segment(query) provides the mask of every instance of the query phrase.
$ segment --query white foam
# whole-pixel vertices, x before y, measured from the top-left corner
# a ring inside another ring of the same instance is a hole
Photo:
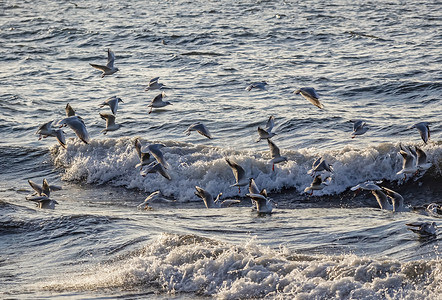
[[[48,283],[46,289],[57,290],[85,290],[107,288],[120,288],[129,289],[155,286],[162,293],[171,294],[183,292],[226,299],[238,299],[264,297],[286,299],[405,299],[435,299],[442,291],[442,265],[439,260],[431,260],[408,262],[403,263],[395,260],[385,260],[360,257],[352,254],[335,256],[320,255],[316,256],[298,255],[285,248],[277,250],[258,245],[252,239],[243,246],[232,245],[193,235],[162,234],[139,251],[126,255],[116,262],[99,265],[82,273]]]
[[[149,174],[145,177],[140,176],[138,170],[134,167],[139,161],[133,144],[134,138],[92,140],[88,146],[76,140],[69,140],[67,149],[56,146],[51,147],[51,151],[55,166],[65,169],[62,178],[69,181],[82,181],[92,184],[101,184],[105,183],[130,188],[136,188],[149,192],[160,189],[164,195],[173,197],[180,201],[199,201],[194,195],[194,186],[199,185],[214,195],[222,191],[224,197],[238,196],[238,189],[230,186],[235,182],[231,169],[225,161],[225,157],[233,158],[246,170],[247,176],[255,178],[257,185],[270,191],[270,195],[284,188],[295,188],[301,193],[313,180],[307,173],[315,159],[321,155],[335,168],[330,185],[320,191],[315,191],[315,195],[338,194],[361,182],[381,179],[399,182],[403,179],[396,174],[401,168],[402,159],[398,153],[399,144],[386,143],[360,149],[347,146],[342,149],[328,152],[311,148],[295,150],[281,150],[289,159],[288,163],[278,164],[274,173],[271,168],[269,151],[258,152],[250,151],[242,151],[167,141],[160,141],[168,147],[163,148],[164,155],[170,166],[168,170],[172,178],[171,182],[157,174]],[[435,143],[424,147],[431,162],[435,165],[434,172],[441,174],[442,147]],[[143,144],[158,142],[143,140]],[[243,188],[241,196],[245,194],[247,188]]]

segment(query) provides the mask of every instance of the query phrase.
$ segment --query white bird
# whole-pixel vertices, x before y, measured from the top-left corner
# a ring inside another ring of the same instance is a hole
[[[332,173],[334,168],[321,157],[320,157],[314,161],[312,165],[312,169],[307,172],[307,174],[309,174],[313,176],[316,176],[316,173],[320,172],[325,171]]]
[[[31,180],[28,180],[28,182],[32,188],[33,188],[34,192],[31,196],[25,197],[29,200],[33,200],[31,198],[34,196],[44,196],[49,197],[51,191],[55,191],[62,190],[62,187],[55,185],[49,185],[48,181],[44,178],[41,186],[37,184]]]
[[[246,194],[246,196],[251,198],[254,203],[256,204],[256,208],[258,213],[271,213],[273,207],[271,201],[267,196],[267,193],[265,189],[263,189],[260,191],[255,182],[253,178],[250,178],[249,183],[249,193]]]
[[[387,193],[387,195],[391,200],[392,204],[392,208],[393,212],[407,212],[411,210],[409,208],[404,206],[404,200],[402,196],[398,193],[392,190],[385,187],[382,187],[382,190]]]
[[[147,149],[152,155],[156,160],[158,163],[162,164],[163,167],[167,169],[169,165],[168,164],[165,159],[163,154],[161,150],[163,147],[167,147],[163,144],[151,144],[147,146]],[[146,147],[143,147],[142,152],[145,152]]]
[[[118,109],[119,103],[120,102],[124,103],[122,99],[121,99],[116,96],[112,96],[107,99],[99,105],[100,107],[101,108],[107,105],[108,106],[109,106],[113,114],[116,115]]]
[[[160,108],[168,105],[172,105],[173,104],[168,101],[162,101],[163,97],[166,97],[166,94],[163,92],[154,97],[150,104],[147,106],[151,108],[149,112],[149,114],[152,113],[153,108]]]
[[[427,122],[420,122],[415,124],[410,128],[416,128],[425,144],[427,144],[427,143],[430,138],[430,130],[429,126]]]
[[[412,151],[408,151],[401,146],[403,145],[400,145],[400,152],[399,152],[402,156],[403,157],[403,161],[402,168],[397,174],[398,175],[404,174],[404,180],[406,180],[407,176],[407,174],[416,174],[418,170],[417,165],[416,167],[415,160],[416,158]]]
[[[428,222],[411,222],[413,223],[408,223],[406,224],[407,228],[408,229],[424,237],[435,236],[436,234],[436,229],[437,227],[435,222],[430,223]]]
[[[305,193],[310,192],[310,196],[314,194],[312,193],[316,190],[321,190],[327,186],[328,186],[331,180],[331,177],[328,177],[324,179],[326,180],[322,180],[322,176],[321,175],[317,175],[313,180],[313,181],[310,186],[305,188],[304,191]]]
[[[104,134],[105,134],[109,131],[115,131],[119,129],[122,125],[120,124],[116,124],[115,121],[116,118],[115,115],[106,113],[100,113],[100,117],[104,120],[106,121],[106,128],[100,131]]]
[[[165,85],[161,83],[158,82],[159,78],[160,77],[155,77],[150,80],[148,86],[145,90],[145,91],[154,90],[162,89]]]
[[[75,116],[75,112],[71,105],[68,102],[65,108],[66,116],[67,117]]]
[[[261,81],[263,82],[254,82],[249,85],[245,88],[245,90],[250,91],[255,88],[263,91],[267,91],[267,89],[266,85],[268,85],[266,81]]]
[[[293,92],[293,93],[297,94],[301,94],[303,97],[309,101],[314,105],[321,109],[323,108],[323,104],[319,101],[319,96],[314,88],[308,87],[303,87],[299,89]]]
[[[365,133],[369,130],[369,128],[363,120],[353,120],[355,121],[350,121],[354,123],[353,126],[352,138],[355,138],[357,134],[358,135],[361,135]]]
[[[184,132],[186,135],[190,135],[191,133],[191,131],[196,131],[200,134],[210,139],[212,139],[212,135],[211,134],[205,125],[199,122],[195,123],[194,123],[187,128]]]
[[[377,201],[380,208],[381,209],[389,210],[393,210],[393,207],[388,200],[387,195],[381,190],[373,189],[375,190],[371,190],[372,193]]]
[[[351,188],[352,191],[365,190],[381,190],[383,189],[376,184],[379,184],[383,182],[381,181],[365,181],[367,182],[360,183],[357,185]]]
[[[43,139],[41,138],[46,138],[50,136],[58,138],[57,139],[57,140],[62,147],[66,148],[66,146],[65,133],[60,129],[58,129],[52,128],[53,121],[50,121],[40,126],[36,132],[39,136],[39,140]]]
[[[195,194],[197,196],[202,199],[204,203],[207,208],[220,208],[222,203],[219,199],[222,194],[223,193],[219,193],[214,201],[212,195],[203,189],[197,186],[195,186],[196,191]]]
[[[114,66],[115,56],[113,52],[109,48],[108,50],[108,58],[106,66],[94,64],[90,63],[91,66],[97,69],[102,71],[102,75],[101,76],[102,78],[107,75],[111,75],[120,70]]]
[[[270,116],[266,124],[265,128],[259,127],[258,126],[258,131],[259,139],[255,142],[258,142],[263,139],[269,139],[276,135],[277,134],[272,132],[274,125],[274,117],[272,116]]]
[[[231,185],[232,186],[237,186],[239,190],[239,193],[241,193],[240,187],[242,186],[246,186],[249,184],[249,180],[245,177],[246,174],[243,168],[235,162],[230,160],[227,157],[225,160],[231,168],[235,178],[236,182],[235,184]]]
[[[155,161],[150,164],[144,169],[140,171],[140,174],[144,177],[149,173],[158,173],[162,175],[164,177],[169,180],[171,180],[171,177],[161,163]]]
[[[141,168],[146,165],[148,165],[152,162],[154,158],[152,158],[150,152],[143,152],[141,143],[138,138],[137,138],[134,143],[136,151],[140,160],[140,164],[139,162],[135,167],[136,168],[141,167]]]
[[[152,193],[148,196],[145,198],[144,202],[138,205],[137,208],[140,209],[149,210],[153,208],[148,204],[157,203],[171,203],[176,201],[174,200],[169,200],[164,198],[161,192],[159,190]]]
[[[274,165],[282,162],[287,161],[287,157],[283,156],[280,155],[280,150],[269,138],[268,140],[267,139],[268,143],[269,146],[272,159],[270,161],[272,164],[272,171],[274,171]]]
[[[58,127],[68,126],[72,129],[80,140],[87,144],[90,142],[89,134],[88,133],[86,127],[82,118],[78,116],[72,116],[56,121],[58,122],[55,122],[54,126],[60,126]]]
[[[432,165],[432,163],[428,162],[426,153],[420,148],[416,146],[415,147],[417,159],[416,157],[416,166],[419,172],[420,171],[425,171],[429,169]]]

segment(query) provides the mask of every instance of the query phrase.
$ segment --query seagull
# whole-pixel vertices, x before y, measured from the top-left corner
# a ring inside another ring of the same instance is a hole
[[[349,121],[354,123],[353,126],[352,138],[355,138],[357,134],[358,135],[361,135],[365,133],[369,130],[369,127],[365,126],[367,124],[362,120],[355,120],[353,121]]]
[[[421,122],[413,125],[411,128],[416,128],[419,132],[421,137],[426,145],[430,137],[430,130],[429,126],[427,122]]]
[[[106,121],[106,128],[101,131],[104,135],[105,134],[109,131],[115,131],[119,129],[122,125],[120,124],[116,124],[115,121],[115,115],[106,113],[100,113],[100,117],[104,120]]]
[[[40,126],[36,132],[39,136],[39,140],[40,140],[49,136],[56,137],[60,145],[64,148],[66,148],[65,134],[61,129],[57,129],[53,128],[52,127],[53,120],[52,120]]]
[[[152,155],[156,160],[159,163],[165,168],[167,169],[168,167],[168,163],[165,161],[164,156],[161,150],[161,148],[166,147],[164,144],[151,144],[147,146],[147,149]],[[145,146],[143,149],[143,153],[146,148]]]
[[[385,187],[381,187],[383,191],[387,193],[387,196],[391,199],[393,212],[405,212],[409,211],[409,208],[405,207],[404,204],[404,200],[402,196],[398,193],[392,190]]]
[[[144,169],[140,171],[140,174],[144,177],[149,173],[158,173],[162,175],[164,177],[169,180],[171,180],[171,177],[161,163],[155,161],[150,164]]]
[[[154,77],[156,78],[152,78],[149,82],[149,83],[148,87],[145,90],[145,91],[161,89],[166,85],[163,84],[158,82],[159,78],[160,77]]]
[[[115,56],[113,52],[109,48],[108,50],[108,60],[106,66],[98,65],[90,63],[91,66],[97,69],[102,71],[102,76],[101,74],[102,79],[105,75],[111,75],[120,70],[114,66]]]
[[[371,191],[373,190],[382,191],[382,188],[377,185],[378,184],[382,183],[382,179],[381,181],[368,181],[361,183],[358,184],[358,185],[351,187],[351,191],[355,191],[355,195],[361,190],[367,190]]]
[[[221,202],[219,199],[222,194],[223,193],[219,193],[214,201],[212,195],[203,189],[197,186],[195,186],[196,191],[195,194],[197,196],[202,199],[204,203],[207,208],[220,208],[222,203]]]
[[[434,236],[436,235],[436,229],[437,227],[435,222],[430,223],[428,222],[411,222],[413,223],[408,223],[406,224],[407,228],[408,229],[420,235],[425,237]]]
[[[56,121],[58,122],[55,122],[54,126],[60,126],[58,127],[68,126],[74,131],[78,138],[80,138],[84,143],[88,144],[90,140],[86,127],[82,118],[78,116],[72,116]]]
[[[258,142],[263,139],[269,139],[276,135],[276,133],[273,133],[272,130],[274,126],[274,117],[272,116],[270,116],[266,124],[265,128],[259,127],[258,126],[258,131],[259,139],[255,142]]]
[[[69,103],[68,102],[65,108],[66,116],[67,117],[75,116],[75,112]]]
[[[138,205],[137,208],[139,209],[150,210],[153,208],[148,204],[155,203],[174,202],[176,202],[174,200],[170,200],[163,198],[161,191],[160,192],[159,190],[152,193],[148,196],[145,198],[144,202]]]
[[[319,172],[326,171],[332,173],[333,171],[332,165],[328,164],[322,157],[319,157],[318,159],[314,161],[312,165],[312,169],[307,172],[307,174],[314,176]]]
[[[236,182],[235,184],[231,185],[232,186],[238,186],[239,192],[240,194],[241,192],[240,187],[242,186],[246,186],[249,184],[249,180],[245,177],[245,172],[243,168],[235,162],[232,161],[227,158],[225,160],[231,168],[235,178]]]
[[[287,161],[287,157],[283,156],[280,155],[280,150],[269,138],[268,140],[268,144],[270,148],[270,151],[272,159],[270,161],[272,164],[272,171],[274,171],[274,164],[282,162]]]
[[[380,209],[391,210],[393,210],[393,207],[388,200],[387,195],[381,190],[373,189],[375,190],[371,190],[372,193],[376,199],[379,205]]]
[[[321,109],[323,108],[323,106],[321,102],[319,101],[319,97],[315,89],[310,87],[304,87],[292,92],[296,94],[301,94],[304,98],[308,100],[314,105]]]
[[[116,115],[118,108],[118,103],[120,102],[124,103],[123,100],[115,96],[111,96],[113,97],[110,97],[100,104],[100,108],[101,108],[107,105],[109,106],[113,114]]]
[[[194,123],[188,127],[186,131],[183,132],[187,135],[191,135],[191,131],[196,131],[202,135],[210,139],[212,139],[212,135],[211,134],[204,124],[197,122],[198,123]]]
[[[150,152],[142,152],[141,148],[142,148],[141,142],[140,142],[138,138],[137,138],[134,143],[138,156],[140,160],[140,164],[139,162],[135,167],[135,168],[142,167],[149,164],[153,161],[153,157],[152,159],[151,156]]]
[[[271,213],[273,208],[272,205],[271,200],[267,197],[267,193],[265,189],[259,190],[253,178],[250,178],[249,183],[249,193],[246,194],[246,196],[251,198],[254,203],[256,204],[256,208],[258,213]]]
[[[266,85],[268,85],[266,81],[261,81],[263,82],[254,82],[249,85],[245,88],[245,90],[250,91],[255,88],[263,91],[267,91]]]
[[[403,159],[402,169],[398,172],[395,174],[399,175],[404,174],[404,181],[407,177],[407,174],[416,174],[418,170],[418,169],[415,163],[415,156],[412,151],[408,151],[401,146],[403,145],[400,145],[400,152],[398,152],[402,155]]]
[[[416,146],[415,147],[417,159],[416,157],[416,166],[419,172],[420,171],[425,171],[429,169],[432,165],[432,163],[428,162],[426,153],[420,148]]]
[[[325,187],[328,186],[331,180],[331,178],[329,177],[325,178],[325,179],[323,182],[321,175],[317,175],[314,179],[310,186],[305,188],[304,191],[306,193],[310,191],[311,191],[309,195],[313,195],[314,190],[321,190]]]
[[[155,108],[160,108],[168,105],[172,105],[173,104],[168,101],[162,101],[163,97],[166,97],[166,94],[163,92],[154,97],[150,104],[147,106],[151,108],[149,112],[149,114],[152,113],[152,109]]]
[[[55,185],[49,185],[47,180],[43,179],[42,187],[31,180],[28,180],[28,182],[33,189],[34,191],[35,192],[31,195],[26,197],[27,200],[36,201],[40,201],[38,200],[49,198],[51,190],[52,191],[62,190],[62,187]]]

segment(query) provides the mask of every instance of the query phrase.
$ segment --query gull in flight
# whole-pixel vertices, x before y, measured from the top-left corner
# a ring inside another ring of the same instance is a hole
[[[162,89],[165,85],[161,83],[158,82],[159,78],[160,77],[155,77],[150,80],[148,86],[145,90],[145,91],[154,90]]]
[[[280,155],[280,150],[269,138],[268,140],[267,139],[268,143],[269,146],[272,159],[270,161],[272,164],[272,171],[274,171],[274,165],[282,162],[287,161],[287,157],[283,156]]]
[[[134,143],[136,151],[140,160],[140,164],[139,162],[135,167],[135,168],[142,167],[151,163],[152,163],[153,159],[151,156],[150,152],[144,152],[141,150],[142,146],[141,143],[138,138],[137,138]]]
[[[381,190],[375,189],[371,190],[371,191],[373,195],[377,201],[380,208],[381,209],[389,210],[393,210],[393,207],[388,200],[387,195]]]
[[[189,126],[186,131],[183,132],[187,135],[191,135],[191,131],[196,131],[200,134],[210,139],[212,139],[212,135],[211,134],[205,125],[199,122],[198,122]]]
[[[312,165],[312,169],[307,172],[307,174],[314,176],[319,172],[326,171],[332,173],[333,171],[332,165],[328,164],[322,157],[319,157],[318,159],[314,161]]]
[[[301,94],[303,97],[309,101],[314,105],[321,109],[323,108],[323,106],[321,102],[319,101],[319,97],[315,89],[310,87],[303,87],[299,89],[293,92],[293,93],[297,94]]]
[[[400,145],[400,152],[399,152],[402,156],[403,157],[403,161],[402,168],[397,174],[398,175],[404,174],[404,180],[406,180],[407,176],[407,174],[416,174],[418,170],[417,166],[415,163],[416,156],[411,149],[407,150],[402,147],[402,145]]]
[[[175,202],[174,200],[170,200],[163,198],[161,191],[160,192],[159,190],[152,193],[148,196],[145,198],[144,202],[138,205],[137,208],[140,209],[149,210],[154,209],[148,204],[156,203]]]
[[[361,135],[365,133],[369,130],[369,128],[363,120],[355,120],[353,121],[349,121],[354,123],[353,126],[352,138],[355,138],[357,134],[358,135]]]
[[[197,196],[203,200],[206,207],[209,208],[216,208],[227,207],[233,204],[239,203],[241,201],[239,200],[235,200],[229,199],[222,201],[219,199],[223,193],[219,193],[215,199],[215,201],[212,196],[212,195],[200,187],[196,186],[195,187],[196,190],[195,195]]]
[[[107,75],[111,75],[120,70],[114,66],[115,56],[113,52],[109,48],[108,50],[108,58],[106,66],[94,64],[90,63],[91,66],[97,69],[102,71],[102,75],[101,76],[102,78]]]
[[[351,187],[351,191],[355,191],[355,196],[362,190],[367,190],[371,191],[373,190],[382,191],[382,188],[377,185],[378,184],[382,183],[382,179],[381,181],[368,181],[361,183],[358,184],[358,185]]]
[[[408,223],[406,224],[407,228],[408,229],[424,237],[435,236],[436,234],[436,229],[437,227],[435,222],[430,223],[428,222],[411,222],[413,223]]]
[[[267,91],[267,87],[266,86],[268,85],[266,81],[261,81],[263,82],[254,82],[249,85],[245,88],[245,90],[250,91],[255,88],[256,89],[264,91]]]
[[[142,152],[145,152],[146,148],[156,160],[159,163],[165,168],[167,169],[169,165],[168,164],[165,159],[163,154],[161,150],[161,148],[166,147],[164,144],[150,144],[150,145],[143,147]]]
[[[43,183],[42,186],[41,186],[30,180],[28,180],[28,182],[35,192],[31,196],[27,196],[26,199],[30,201],[36,202],[37,207],[41,208],[42,209],[54,209],[56,204],[58,204],[58,202],[49,198],[50,194],[51,191],[55,191],[63,189],[62,188],[58,186],[54,185],[49,185],[46,179],[43,179]]]
[[[404,200],[402,196],[398,193],[392,190],[385,187],[381,187],[384,192],[386,192],[387,196],[391,199],[392,204],[392,208],[393,212],[405,212],[409,211],[409,208],[404,206]]]
[[[161,163],[157,162],[158,161],[154,161],[150,164],[144,169],[140,171],[140,174],[144,177],[149,173],[158,173],[162,175],[164,177],[169,180],[171,180],[171,177]]]
[[[116,124],[115,121],[115,115],[106,113],[100,113],[100,117],[104,120],[106,121],[106,128],[101,131],[104,135],[105,134],[109,131],[115,131],[119,129],[122,125],[120,124]]]
[[[273,208],[272,205],[271,200],[267,197],[267,193],[265,189],[263,189],[260,191],[255,182],[253,178],[250,178],[249,183],[249,193],[246,194],[247,197],[250,197],[255,204],[258,213],[271,213]]]
[[[100,108],[101,108],[107,105],[109,106],[113,114],[116,115],[118,108],[119,101],[120,102],[124,103],[123,100],[115,96],[111,96],[113,97],[110,97],[100,104]]]
[[[241,193],[241,189],[240,191],[241,186],[246,186],[249,184],[249,180],[245,177],[245,172],[243,168],[235,162],[230,160],[227,157],[225,160],[231,168],[235,178],[236,182],[236,183],[230,186],[234,187],[232,186],[238,186],[239,192],[240,193]]]
[[[427,122],[421,122],[413,125],[411,128],[416,128],[425,144],[427,144],[427,143],[430,138],[430,130],[429,126]]]
[[[432,165],[432,163],[428,162],[426,153],[420,148],[416,146],[415,145],[416,155],[416,166],[419,172],[420,171],[425,171],[429,169]]]
[[[66,148],[66,145],[65,134],[61,129],[57,129],[53,128],[52,127],[53,120],[48,122],[40,126],[36,132],[39,136],[39,140],[40,140],[49,136],[56,137],[59,143],[62,147]]]
[[[272,130],[274,126],[274,117],[272,116],[270,116],[266,124],[265,128],[259,127],[258,126],[258,131],[259,139],[255,142],[258,142],[263,139],[269,139],[276,135],[276,133],[273,133]]]
[[[82,118],[78,116],[72,116],[57,121],[54,125],[59,127],[68,126],[72,129],[80,140],[87,144],[90,142],[89,134],[88,133],[86,127]]]
[[[66,116],[67,117],[75,116],[75,112],[69,103],[68,102],[65,108]]]
[[[321,175],[317,175],[313,180],[313,181],[310,186],[305,188],[304,191],[305,193],[310,192],[309,195],[312,196],[314,191],[317,190],[321,190],[325,187],[328,186],[331,180],[331,177],[328,177],[323,180],[322,179]]]
[[[38,197],[43,196],[49,197],[51,191],[55,191],[62,190],[62,187],[55,185],[49,185],[48,181],[45,179],[43,179],[43,182],[41,186],[37,184],[31,180],[28,180],[28,182],[32,188],[33,188],[34,192],[31,196],[26,197],[26,199],[31,200],[33,200],[33,197],[36,196]]]
[[[152,113],[153,108],[160,108],[168,105],[172,105],[173,104],[168,101],[162,101],[163,97],[166,97],[166,94],[163,92],[154,97],[150,104],[147,106],[151,108],[149,112],[149,114]]]

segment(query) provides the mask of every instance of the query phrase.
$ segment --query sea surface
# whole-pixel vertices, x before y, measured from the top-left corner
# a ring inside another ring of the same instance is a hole
[[[145,1],[8,1],[0,1],[0,299],[253,299],[442,299],[442,219],[419,211],[395,212],[380,209],[373,195],[367,191],[356,194],[349,188],[368,180],[382,180],[381,185],[402,193],[407,207],[423,207],[430,203],[442,204],[442,3],[438,1]],[[91,139],[88,145],[79,140],[70,128],[65,128],[67,148],[60,146],[54,137],[40,138],[35,134],[40,124],[64,118],[68,102],[83,119]],[[246,185],[239,191],[226,158],[237,161],[275,203],[272,214],[258,214],[252,207]],[[137,137],[144,146],[161,142],[171,181],[156,173],[141,176],[134,144]],[[423,148],[433,166],[418,175],[397,175],[403,164],[399,146]],[[54,209],[41,209],[25,198],[33,192],[27,180],[40,184],[44,178],[63,189],[50,194],[58,203]],[[303,191],[313,181],[308,172],[319,156],[334,166],[329,185],[311,195]],[[272,166],[267,141],[256,142],[258,126],[264,127],[269,116],[276,118],[273,141],[289,161]],[[109,107],[98,106],[111,95],[122,98],[115,121],[123,126],[115,132],[101,133],[106,125],[98,113],[110,113]],[[194,192],[197,185],[214,195],[222,193],[221,199],[240,199],[240,204],[225,208],[207,209]],[[149,114],[149,102],[161,91],[144,91],[150,79],[158,76],[170,105]],[[407,229],[406,222],[437,222],[438,235],[426,239]],[[106,64],[108,48],[115,52],[117,73],[104,77],[88,63]],[[320,110],[294,91],[302,87],[315,87],[325,108]],[[183,132],[194,122],[203,122],[213,135],[213,140],[193,132],[188,136]],[[152,210],[138,207],[148,195],[159,189],[167,202],[151,204]],[[363,135],[352,138],[352,120],[363,119],[370,129]],[[432,134],[426,145],[413,125],[419,122],[428,122]],[[245,89],[251,82],[267,81],[267,91]]]

